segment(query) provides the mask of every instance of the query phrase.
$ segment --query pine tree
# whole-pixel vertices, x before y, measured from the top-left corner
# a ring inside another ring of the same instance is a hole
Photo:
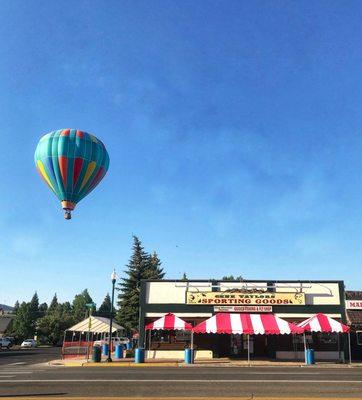
[[[155,250],[151,256],[149,256],[149,268],[148,266],[149,271],[149,275],[148,279],[162,279],[165,275],[165,273],[162,268],[161,265],[162,264]]]
[[[187,281],[188,279],[186,273],[184,272],[181,280],[183,281]]]
[[[101,305],[98,310],[97,313],[98,316],[106,317],[108,318],[110,314],[111,306],[111,299],[109,293],[107,293],[102,304]]]
[[[38,320],[37,327],[38,325],[38,333],[42,341],[46,343],[50,343],[54,345],[60,345],[63,338],[64,331],[70,327],[74,324],[74,320],[72,314],[72,309],[69,301],[62,304],[58,304],[50,309],[48,313]]]
[[[29,304],[30,308],[30,311],[32,315],[32,317],[35,321],[39,316],[39,300],[37,292],[35,292]]]
[[[16,337],[17,341],[21,341],[28,338],[33,338],[35,331],[35,321],[32,314],[30,303],[23,302],[19,307],[13,322],[11,331],[10,335]]]
[[[140,283],[141,279],[148,279],[150,275],[150,256],[145,251],[139,239],[135,236],[133,236],[133,253],[127,266],[127,270],[125,271],[126,277],[121,279],[118,290],[120,290],[118,297],[118,311],[116,317],[117,321],[124,327],[130,331],[138,329],[139,317],[139,305]]]
[[[47,313],[49,313],[53,311],[58,308],[58,303],[57,294],[55,293],[51,302],[48,308]]]
[[[76,295],[73,301],[72,307],[74,320],[77,322],[79,322],[86,318],[88,309],[86,305],[93,302],[92,298],[89,294],[87,289],[84,289],[81,293]]]
[[[47,303],[45,302],[39,305],[39,311],[40,317],[42,317],[47,313],[48,307]]]
[[[20,306],[19,301],[17,300],[14,305],[14,314],[16,314]]]

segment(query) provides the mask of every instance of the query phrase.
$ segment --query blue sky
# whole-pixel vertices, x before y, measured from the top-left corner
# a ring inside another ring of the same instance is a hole
[[[85,287],[99,304],[110,287],[109,276],[114,266],[120,275],[130,255],[133,234],[139,235],[147,251],[157,250],[169,278],[180,278],[185,271],[189,278],[219,278],[226,274],[242,275],[250,279],[344,279],[349,289],[362,289],[362,156],[362,50],[361,2],[257,1],[30,1],[2,0],[0,6],[0,194],[0,262],[1,268],[0,303],[13,304],[16,299],[28,300],[36,289],[42,301],[48,301],[56,291],[61,301],[70,300]],[[93,133],[105,143],[111,159],[109,172],[99,187],[80,203],[71,222],[64,220],[57,200],[39,179],[33,164],[34,149],[41,135],[60,128],[76,128]]]

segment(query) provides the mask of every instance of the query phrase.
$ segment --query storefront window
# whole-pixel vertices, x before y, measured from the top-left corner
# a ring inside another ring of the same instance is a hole
[[[362,345],[362,331],[356,331],[357,344],[360,345]]]
[[[171,338],[170,331],[164,331],[158,330],[152,332],[152,342],[157,343],[169,343],[171,342]]]
[[[319,343],[334,344],[338,343],[337,342],[337,335],[334,333],[318,333],[318,339]]]

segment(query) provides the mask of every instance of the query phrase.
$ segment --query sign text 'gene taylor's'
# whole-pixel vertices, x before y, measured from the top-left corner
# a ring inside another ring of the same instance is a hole
[[[231,293],[209,292],[187,292],[187,304],[191,304],[198,305],[196,304],[213,305],[236,305],[240,304],[251,305],[305,305],[305,298],[304,293],[251,293],[253,294],[245,293]]]

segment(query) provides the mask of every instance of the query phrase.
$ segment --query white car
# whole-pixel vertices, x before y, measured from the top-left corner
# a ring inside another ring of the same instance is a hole
[[[37,346],[37,344],[36,340],[32,339],[28,339],[24,340],[21,344],[21,348],[33,348]]]
[[[129,343],[129,339],[126,337],[112,337],[112,342],[113,346],[116,346],[118,344],[125,344]],[[109,342],[109,338],[106,337],[105,339],[95,341],[94,344],[94,346],[100,346],[104,344],[108,344]]]
[[[5,348],[8,349],[10,348],[12,344],[10,340],[6,338],[0,338],[0,347],[1,349]]]

